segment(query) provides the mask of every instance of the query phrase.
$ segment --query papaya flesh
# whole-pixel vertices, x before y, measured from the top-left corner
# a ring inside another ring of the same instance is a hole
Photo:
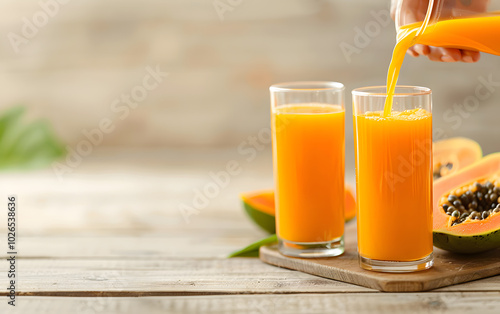
[[[482,158],[482,150],[479,144],[473,140],[462,137],[456,137],[452,138],[446,139],[433,143],[433,171],[434,179],[437,180],[475,163]]]
[[[274,190],[263,190],[247,193],[243,193],[239,196],[242,199],[245,210],[251,219],[261,228],[269,233],[275,233],[275,205]],[[351,220],[355,217],[356,209],[356,203],[353,189],[347,185],[345,187],[344,210],[345,220],[346,222]]]
[[[433,212],[433,236],[434,246],[446,250],[458,253],[479,253],[500,247],[500,212],[499,197],[498,192],[500,188],[500,152],[486,156],[476,163],[443,178],[434,183]],[[455,215],[450,215],[452,211],[458,211]],[[461,202],[456,202],[457,198]]]

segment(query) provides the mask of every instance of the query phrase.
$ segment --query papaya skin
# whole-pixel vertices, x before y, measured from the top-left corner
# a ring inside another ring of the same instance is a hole
[[[243,202],[243,203],[245,210],[250,217],[252,221],[254,221],[257,225],[270,234],[272,234],[276,233],[275,224],[275,217],[274,215],[270,215],[263,211],[258,210],[254,207],[244,201]]]
[[[254,222],[265,231],[271,234],[275,232],[275,209],[274,190],[264,190],[247,193],[242,193],[240,197],[243,203],[244,209],[251,219]],[[353,189],[349,186],[345,184],[345,197],[344,201],[345,205],[345,221],[347,222],[351,220],[355,217],[356,209],[356,203]]]
[[[437,232],[433,232],[433,236],[434,246],[452,252],[464,254],[474,254],[483,252],[500,247],[500,229],[488,234],[469,236],[460,236]]]
[[[449,251],[458,253],[471,254],[483,252],[500,247],[500,214],[495,214],[483,220],[474,220],[451,226],[451,217],[444,212],[441,207],[441,198],[447,195],[452,191],[470,184],[475,181],[482,182],[492,178],[497,178],[500,173],[500,152],[486,156],[479,161],[437,181],[434,183],[433,210],[433,234],[434,246]]]

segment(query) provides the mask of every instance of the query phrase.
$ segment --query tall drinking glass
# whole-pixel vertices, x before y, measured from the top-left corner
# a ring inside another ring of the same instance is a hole
[[[345,150],[344,129],[344,87],[341,83],[331,82],[293,82],[270,86],[273,142],[273,158],[275,185],[276,217],[276,225],[280,252],[285,255],[300,257],[317,257],[336,256],[344,253],[344,154]]]
[[[427,269],[433,265],[432,211],[432,136],[431,90],[425,87],[405,86],[397,86],[394,94],[392,111],[388,116],[384,116],[384,106],[387,95],[385,86],[359,88],[352,91],[353,105],[356,167],[358,247],[360,266],[365,269],[386,272],[409,272]]]

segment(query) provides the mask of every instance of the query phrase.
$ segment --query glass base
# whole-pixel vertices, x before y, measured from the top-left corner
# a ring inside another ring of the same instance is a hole
[[[359,255],[359,263],[361,268],[368,270],[380,272],[399,273],[413,272],[425,270],[430,268],[434,265],[433,258],[433,252],[427,256],[421,259],[413,261],[406,262],[400,261],[389,261],[369,259]]]
[[[278,248],[280,253],[284,255],[293,257],[310,258],[317,258],[338,256],[344,253],[344,236],[325,242],[295,242],[284,240],[280,238],[278,240]]]

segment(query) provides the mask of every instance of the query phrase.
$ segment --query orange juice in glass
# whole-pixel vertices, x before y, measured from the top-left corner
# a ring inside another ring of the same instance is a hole
[[[276,227],[279,243],[279,250],[283,255],[302,257],[317,257],[336,256],[344,253],[344,153],[345,149],[344,138],[344,88],[342,84],[333,82],[294,82],[274,85],[270,87],[273,143],[273,160],[276,194]]]
[[[433,263],[432,214],[432,133],[431,92],[429,88],[408,86],[397,86],[393,98],[392,112],[384,116],[384,106],[387,95],[385,86],[354,89],[353,96],[354,130],[356,167],[358,247],[361,268],[385,272],[407,272],[423,270],[431,267]]]

